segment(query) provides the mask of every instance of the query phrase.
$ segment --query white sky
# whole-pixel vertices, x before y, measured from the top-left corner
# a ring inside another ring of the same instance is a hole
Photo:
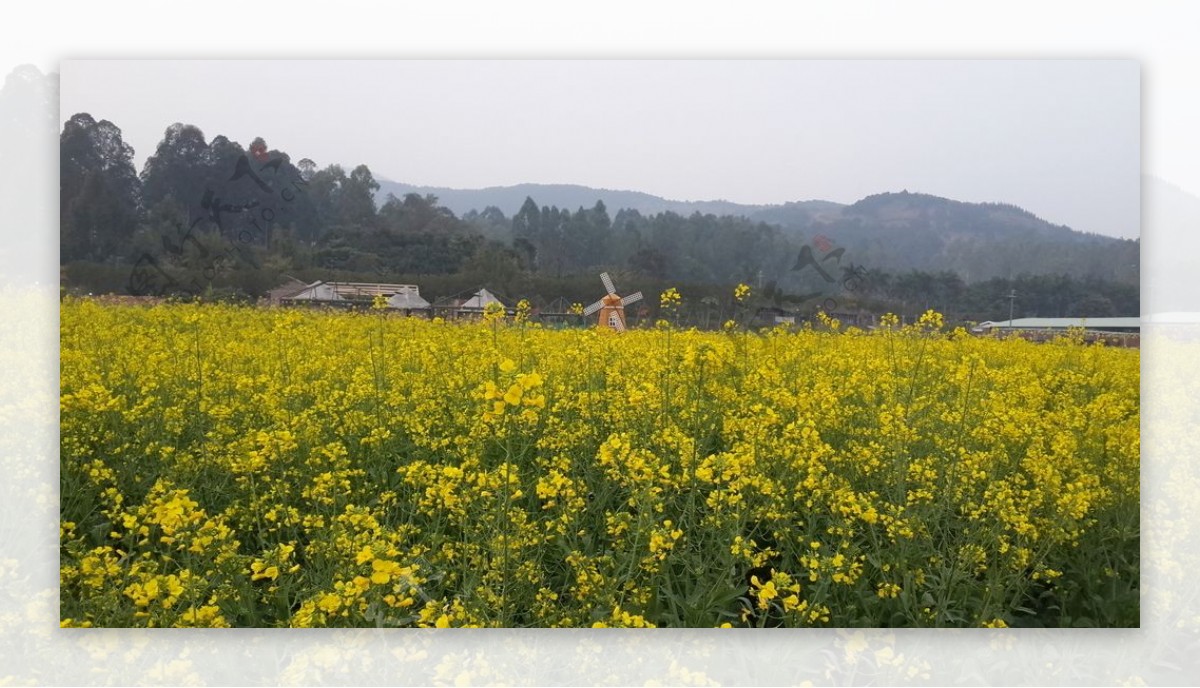
[[[1139,224],[1140,144],[1139,64],[1133,60],[894,61],[71,61],[61,63],[61,118],[84,111],[117,124],[135,150],[139,170],[169,124],[178,121],[198,125],[209,139],[221,133],[246,146],[257,135],[297,159],[308,156],[318,163],[367,164],[377,176],[423,185],[471,188],[527,182],[564,183],[643,191],[673,199],[773,203],[812,199],[852,202],[870,194],[904,189],[962,200],[1014,203],[1056,224],[1116,236],[1137,236]]]

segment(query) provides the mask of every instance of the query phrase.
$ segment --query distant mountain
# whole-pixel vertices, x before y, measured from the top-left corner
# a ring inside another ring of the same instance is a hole
[[[742,216],[758,219],[754,215],[761,212],[775,213],[782,218],[798,213],[806,217],[831,208],[841,208],[841,204],[824,201],[806,201],[781,205],[750,205],[721,200],[705,201],[680,201],[666,199],[638,191],[602,189],[578,185],[560,184],[526,184],[478,189],[458,189],[414,185],[379,179],[380,189],[376,194],[377,203],[381,205],[390,193],[400,198],[409,193],[424,195],[431,194],[437,197],[439,205],[449,208],[459,217],[471,210],[483,211],[487,206],[494,206],[510,217],[518,211],[527,197],[531,197],[541,206],[553,206],[574,210],[580,207],[591,208],[601,199],[612,214],[622,208],[634,210],[646,215],[669,211],[685,216],[698,212],[704,214]],[[763,217],[764,221],[783,223]]]
[[[1140,242],[1077,231],[1065,226],[1052,224],[1021,208],[1007,204],[962,202],[930,195],[905,192],[872,195],[850,205],[815,216],[806,222],[796,218],[787,227],[807,235],[824,234],[843,246],[857,263],[894,270],[953,271],[969,282],[998,277],[1009,278],[1024,274],[1046,274],[1065,273],[1080,277],[1094,277],[1138,284]]]
[[[755,206],[753,211],[748,213],[747,217],[753,220],[764,222],[786,228],[795,228],[815,223],[832,221],[840,217],[842,210],[847,206],[835,202],[819,200],[789,202],[779,205]]]
[[[776,226],[798,246],[821,234],[843,248],[845,259],[855,264],[896,272],[919,270],[930,272],[953,271],[969,282],[1028,274],[1066,274],[1138,284],[1140,273],[1140,242],[1078,231],[1046,221],[1019,207],[1000,203],[971,203],[905,191],[872,195],[849,205],[820,200],[811,200],[765,205],[740,204],[727,201],[675,201],[636,191],[599,189],[576,185],[528,184],[472,190],[417,186],[381,180],[377,200],[381,205],[389,193],[402,197],[408,193],[431,194],[458,216],[493,205],[511,218],[529,196],[540,206],[556,206],[564,209],[591,208],[601,199],[612,217],[621,209],[636,210],[645,217],[669,211],[688,218],[692,214],[738,216]]]

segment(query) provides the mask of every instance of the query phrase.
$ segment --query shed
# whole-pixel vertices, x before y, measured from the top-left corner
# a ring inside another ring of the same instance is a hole
[[[494,303],[498,304],[502,307],[507,307],[497,297],[485,288],[482,288],[466,301],[457,307],[461,310],[476,310],[481,311],[485,309],[489,304]]]
[[[405,310],[429,309],[429,303],[419,296],[419,288],[415,285],[377,283],[335,282],[318,281],[306,286],[294,295],[282,297],[281,301],[285,303],[301,304],[303,303],[336,305],[346,307],[364,307],[371,306],[376,298],[386,298],[388,307]]]
[[[287,281],[278,287],[270,290],[266,293],[266,300],[268,304],[273,306],[281,304],[284,299],[294,297],[311,286],[291,276],[284,275]]]
[[[1140,333],[1140,317],[1054,318],[1031,317],[1010,320],[988,321],[981,323],[973,329],[977,331],[1008,330],[1041,330],[1064,331],[1071,328],[1080,328],[1094,332]]]
[[[419,295],[419,291],[416,286],[406,285],[412,288],[399,291],[388,299],[388,306],[392,308],[410,311],[413,310],[422,310],[430,308],[430,303]]]
[[[301,291],[291,296],[283,297],[283,301],[343,301],[343,298],[332,284],[322,281],[318,281],[308,285]]]

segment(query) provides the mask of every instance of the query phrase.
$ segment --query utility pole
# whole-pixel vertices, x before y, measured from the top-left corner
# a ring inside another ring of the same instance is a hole
[[[1010,308],[1009,327],[1012,328],[1013,312],[1013,308],[1016,296],[1015,289],[1012,289],[1007,297],[1010,301]]]

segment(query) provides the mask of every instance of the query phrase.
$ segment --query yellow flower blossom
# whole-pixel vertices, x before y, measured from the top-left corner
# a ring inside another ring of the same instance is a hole
[[[993,625],[1034,614],[1050,625],[1057,614],[1136,626],[1139,594],[1140,425],[1139,350],[1085,345],[1076,337],[1045,343],[977,336],[936,312],[883,315],[878,328],[848,332],[826,314],[825,325],[732,334],[693,329],[632,327],[616,340],[590,328],[518,326],[494,308],[487,322],[384,317],[352,312],[172,304],[130,307],[65,298],[60,308],[60,613],[62,626],[220,627],[251,622],[278,627],[542,627],[759,626]],[[675,322],[683,299],[674,287],[661,293],[657,318]],[[1052,588],[1054,610],[1030,603],[1029,594]],[[759,566],[773,573],[748,582],[744,573]],[[739,284],[734,300],[746,304],[751,294]]]

